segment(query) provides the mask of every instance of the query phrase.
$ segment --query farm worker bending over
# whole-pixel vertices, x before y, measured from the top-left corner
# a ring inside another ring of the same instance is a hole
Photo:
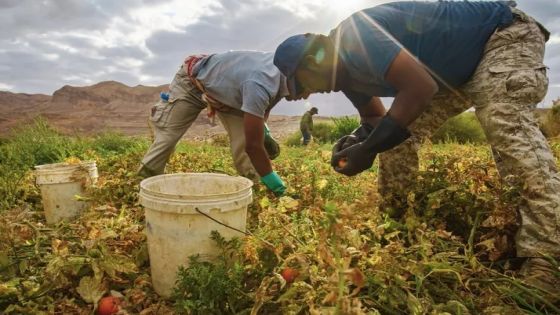
[[[302,134],[303,140],[303,145],[307,145],[311,139],[311,135],[313,128],[313,121],[312,116],[318,113],[318,109],[316,107],[312,107],[310,110],[305,112],[300,121],[300,130]]]
[[[285,184],[273,169],[270,160],[278,155],[279,147],[271,137],[265,122],[272,107],[288,94],[285,77],[273,64],[273,53],[246,51],[232,51],[210,55],[188,56],[171,82],[168,100],[157,104],[152,110],[151,121],[155,128],[155,139],[142,161],[139,174],[144,177],[163,174],[165,166],[178,141],[192,124],[202,110],[208,107],[209,115],[217,114],[228,134],[234,163],[239,174],[252,179],[259,178],[275,195],[282,195],[286,188]]]
[[[396,200],[406,195],[418,169],[417,151],[421,140],[429,136],[449,118],[473,107],[491,146],[501,178],[510,175],[517,179],[524,201],[520,209],[521,225],[516,238],[517,256],[528,257],[521,271],[528,281],[560,298],[560,281],[557,270],[541,256],[545,254],[560,258],[560,179],[552,153],[533,116],[533,110],[546,94],[548,83],[543,55],[549,32],[531,17],[514,7],[512,2],[419,1],[389,3],[359,11],[340,23],[328,36],[313,34],[296,35],[285,40],[276,50],[274,62],[287,78],[292,99],[305,98],[312,92],[342,91],[356,107],[362,118],[362,125],[351,134],[340,139],[333,149],[332,165],[337,172],[352,176],[370,168],[378,153],[386,152],[380,155],[379,189],[386,201]],[[395,97],[387,114],[378,97]]]

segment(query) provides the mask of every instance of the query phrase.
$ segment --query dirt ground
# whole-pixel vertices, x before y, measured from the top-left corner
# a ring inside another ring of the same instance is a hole
[[[299,131],[299,126],[300,116],[270,116],[267,123],[274,137],[280,139],[284,139],[294,133]],[[209,138],[214,135],[219,134],[225,134],[226,132],[217,118],[215,119],[216,124],[212,125],[205,117],[199,117],[195,123],[186,133],[184,137],[186,139],[190,139],[201,140]],[[315,123],[331,121],[331,117],[315,116],[314,119]],[[206,114],[202,113],[201,116]]]

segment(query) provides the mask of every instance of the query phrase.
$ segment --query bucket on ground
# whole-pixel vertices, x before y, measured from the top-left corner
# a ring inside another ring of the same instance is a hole
[[[83,194],[86,188],[96,183],[98,176],[96,164],[93,160],[79,163],[62,163],[48,164],[35,166],[35,170],[36,182],[40,189],[47,224],[55,224],[63,220],[69,220],[80,215],[88,203],[75,197]]]
[[[155,290],[159,295],[166,297],[170,296],[176,281],[179,265],[187,266],[190,256],[198,254],[204,260],[212,260],[219,253],[215,243],[209,238],[213,230],[217,231],[226,239],[237,236],[243,236],[243,234],[216,222],[201,213],[205,214],[222,223],[241,231],[246,231],[247,207],[252,201],[252,183],[248,178],[209,173],[181,173],[177,174],[160,175],[145,179],[140,184],[140,202],[145,209],[146,230],[151,269],[152,282]]]

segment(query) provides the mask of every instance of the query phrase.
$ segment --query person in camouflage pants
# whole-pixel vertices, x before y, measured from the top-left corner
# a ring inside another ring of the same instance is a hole
[[[547,93],[548,81],[543,58],[548,31],[527,14],[503,2],[395,2],[360,11],[341,23],[329,36],[306,34],[290,37],[277,48],[274,64],[289,78],[296,81],[301,95],[332,90],[344,92],[361,114],[362,125],[351,134],[340,139],[333,148],[332,165],[337,172],[352,176],[370,168],[378,153],[380,157],[378,188],[385,201],[385,206],[403,203],[416,178],[418,167],[418,149],[422,141],[433,134],[447,119],[473,107],[488,139],[501,178],[514,178],[520,188],[524,203],[519,208],[521,223],[516,238],[517,256],[527,258],[520,272],[526,282],[540,289],[553,300],[560,298],[560,276],[555,263],[543,258],[543,254],[560,260],[560,178],[554,158],[534,115],[534,109]],[[378,96],[394,96],[393,105],[387,114]]]
[[[554,157],[544,136],[539,128],[534,109],[547,93],[548,80],[544,63],[545,37],[535,20],[520,10],[512,8],[516,18],[512,26],[495,32],[486,43],[484,56],[470,80],[458,90],[459,95],[449,92],[437,93],[426,111],[408,127],[413,135],[406,141],[393,149],[380,154],[378,188],[381,195],[398,203],[404,199],[409,189],[416,179],[415,175],[418,170],[418,150],[422,141],[430,137],[447,119],[474,107],[476,115],[488,139],[501,178],[516,178],[524,201],[519,210],[521,224],[516,237],[516,248],[518,257],[538,257],[545,254],[560,258],[560,178]],[[528,262],[523,271],[529,273],[529,264],[546,265],[540,258]]]
[[[538,257],[545,254],[560,258],[560,178],[554,157],[534,115],[535,106],[545,97],[548,87],[548,80],[544,63],[545,37],[535,20],[519,10],[512,8],[516,19],[510,27],[495,32],[486,43],[484,56],[470,80],[459,89],[460,96],[450,92],[436,94],[429,108],[409,126],[412,137],[397,147],[381,154],[379,158],[379,193],[389,199],[402,199],[416,179],[418,168],[418,149],[422,141],[430,137],[447,119],[474,107],[476,115],[488,139],[501,178],[515,178],[522,190],[523,203],[520,208],[521,224],[516,236],[516,248],[518,257]],[[535,259],[526,264],[545,265],[541,259]]]

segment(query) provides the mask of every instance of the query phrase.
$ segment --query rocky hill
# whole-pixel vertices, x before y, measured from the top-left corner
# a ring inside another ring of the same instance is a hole
[[[45,117],[50,123],[64,133],[91,134],[109,130],[121,132],[128,135],[145,135],[150,133],[148,118],[151,106],[159,99],[159,92],[167,89],[167,85],[155,86],[146,86],[140,85],[131,87],[115,81],[104,81],[91,86],[79,87],[65,86],[56,91],[52,95],[13,93],[0,91],[0,136],[5,136],[15,127],[28,123],[37,116]],[[214,134],[226,133],[220,124],[212,125],[204,110],[184,137],[189,138],[205,138]],[[269,117],[269,125],[276,137],[283,137],[299,130],[299,116],[276,116]],[[538,109],[537,115],[542,118],[548,109]],[[315,117],[316,121],[328,120],[328,117]]]
[[[132,87],[113,81],[105,81],[91,86],[79,87],[65,86],[54,92],[52,96],[39,94],[34,95],[18,93],[0,92],[0,135],[7,135],[14,127],[31,122],[33,118],[40,116],[44,117],[54,126],[65,133],[92,134],[108,130],[117,131],[130,135],[138,135],[149,134],[148,117],[151,106],[159,99],[159,92],[167,89],[167,85],[155,86],[146,86],[140,85]],[[219,124],[213,126],[203,111],[185,136],[189,138],[205,137],[213,134],[225,132]],[[280,116],[272,116],[269,120],[272,129],[280,136],[296,131],[299,123],[299,117]]]

